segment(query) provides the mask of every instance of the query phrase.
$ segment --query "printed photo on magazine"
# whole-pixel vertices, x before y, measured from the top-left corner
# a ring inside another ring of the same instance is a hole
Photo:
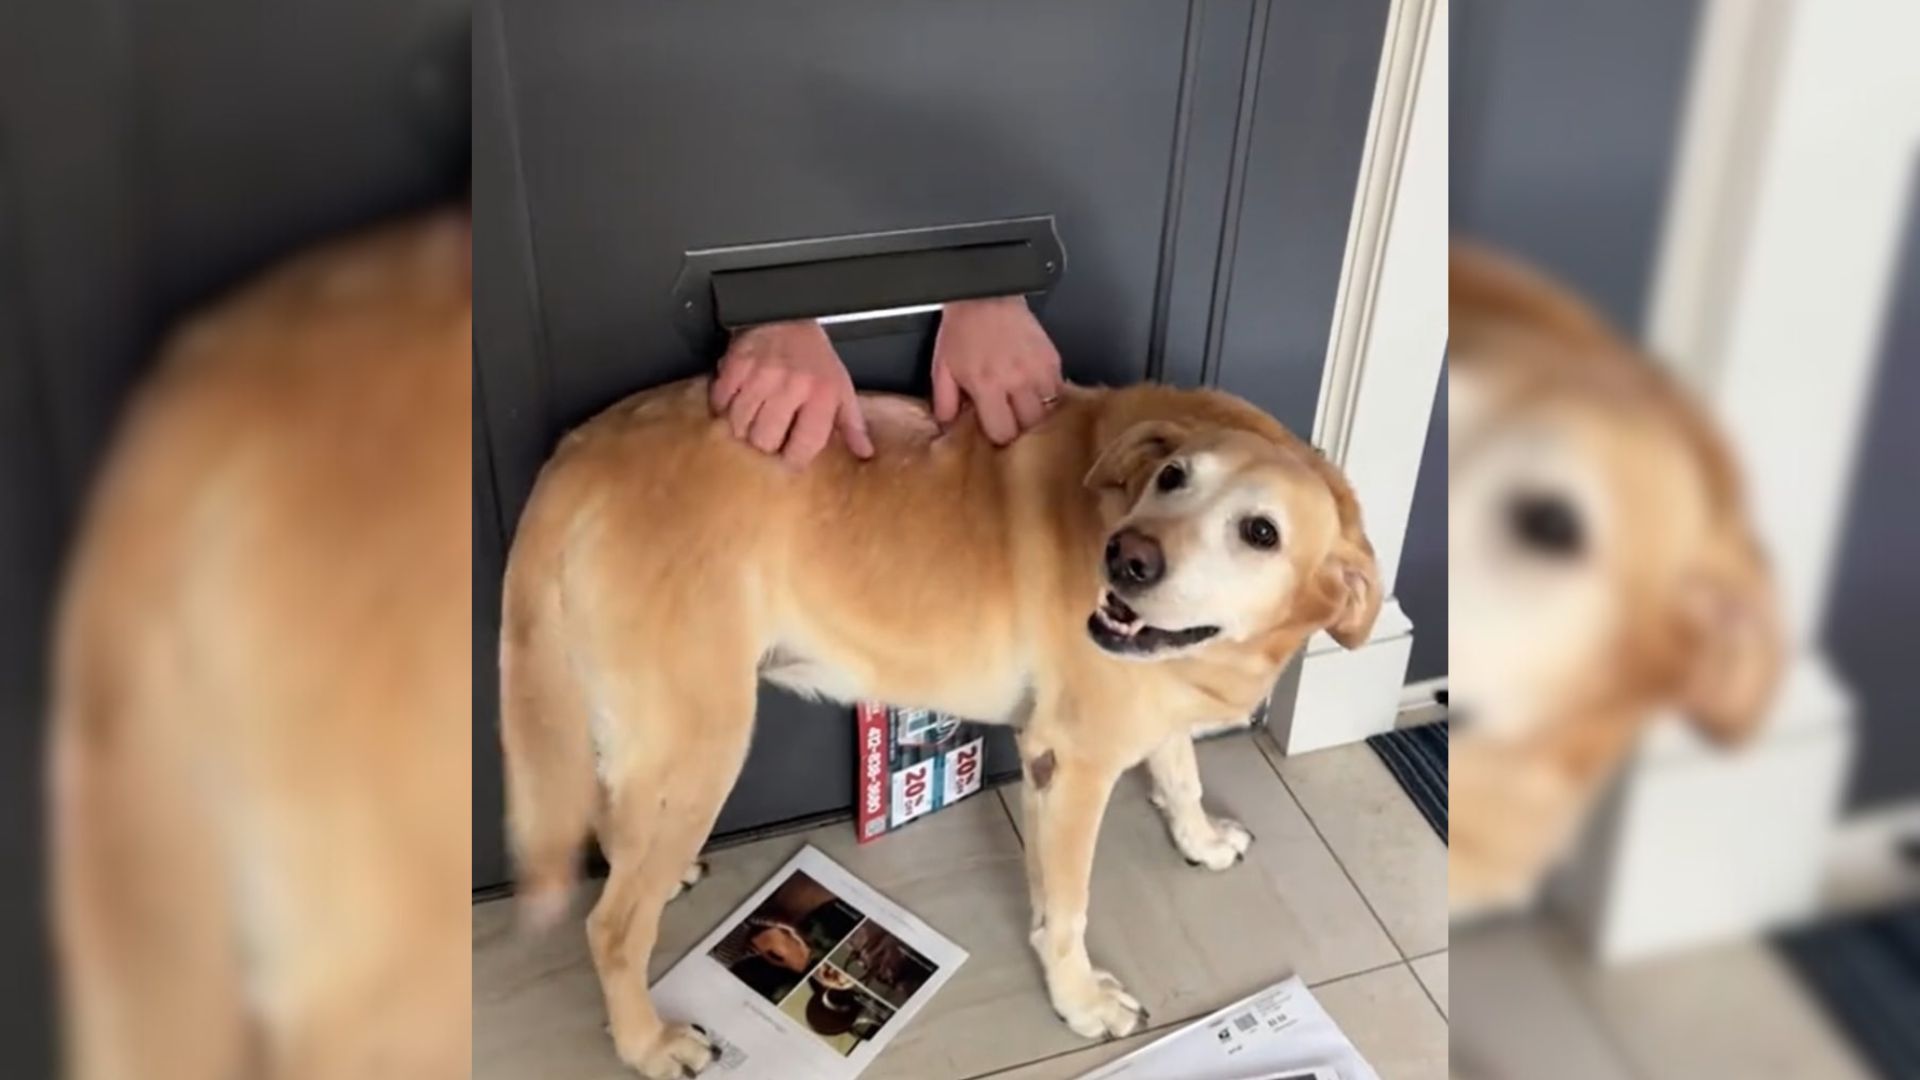
[[[862,882],[813,847],[803,849],[652,987],[662,1017],[699,1024],[713,1037],[719,1058],[710,1072],[736,1080],[852,1080],[877,1056],[967,958],[965,951]]]

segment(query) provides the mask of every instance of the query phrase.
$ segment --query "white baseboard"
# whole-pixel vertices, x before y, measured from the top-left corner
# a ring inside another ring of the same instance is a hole
[[[1821,900],[1823,914],[1840,914],[1877,909],[1920,898],[1920,871],[1906,847],[1920,841],[1920,799],[1913,799],[1888,807],[1849,816],[1837,828],[1826,860]]]
[[[1402,687],[1413,640],[1413,627],[1395,598],[1385,602],[1368,641],[1358,649],[1346,650],[1322,632],[1314,635],[1305,649],[1292,715],[1270,721],[1276,743],[1289,755],[1355,742],[1393,729],[1400,709]]]
[[[1855,740],[1854,705],[1821,656],[1804,653],[1795,660],[1765,728],[1752,744],[1733,753],[1716,753],[1671,720],[1647,741],[1612,794],[1599,809],[1582,847],[1548,889],[1548,902],[1570,922],[1601,962],[1620,962],[1699,945],[1749,936],[1817,914]]]
[[[1448,679],[1445,675],[1407,683],[1402,687],[1399,700],[1402,710],[1424,708],[1438,704],[1437,696],[1448,691]]]

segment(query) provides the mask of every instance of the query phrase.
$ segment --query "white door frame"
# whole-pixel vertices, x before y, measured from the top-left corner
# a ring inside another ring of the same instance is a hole
[[[1275,719],[1274,736],[1288,754],[1349,742],[1393,728],[1415,630],[1398,603],[1394,588],[1446,342],[1448,55],[1448,0],[1394,0],[1389,11],[1368,133],[1358,179],[1312,440],[1346,473],[1360,501],[1387,598],[1369,641],[1357,650],[1345,651],[1322,632],[1306,646],[1292,714]]]
[[[1755,747],[1731,756],[1712,754],[1681,724],[1663,724],[1647,742],[1555,895],[1602,959],[1619,960],[1752,933],[1814,912],[1853,749],[1853,708],[1817,641],[1895,276],[1904,214],[1920,160],[1920,70],[1910,51],[1920,36],[1920,4],[1848,0],[1707,0],[1649,310],[1648,340],[1708,402],[1746,468],[1751,506],[1779,582],[1792,649],[1785,686]]]

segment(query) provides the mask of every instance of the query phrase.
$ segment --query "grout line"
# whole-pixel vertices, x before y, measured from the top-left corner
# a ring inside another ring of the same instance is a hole
[[[1363,976],[1377,973],[1399,967],[1407,967],[1411,975],[1410,965],[1404,960],[1395,960],[1368,968],[1331,977],[1315,983],[1307,983],[1308,989],[1315,989],[1350,980]]]
[[[1450,1018],[1446,1010],[1442,1008],[1432,989],[1428,987],[1410,961],[1407,966],[1411,975],[1416,983],[1439,1014],[1442,1020],[1450,1026]],[[1437,955],[1437,953],[1431,953],[1427,956]]]
[[[1432,992],[1419,977],[1416,971],[1412,975],[1417,986],[1422,990],[1423,994],[1434,1008],[1442,1021],[1450,1027],[1450,1018],[1445,1010],[1440,1005],[1437,999]]]
[[[1443,955],[1450,951],[1450,945],[1431,950],[1425,953],[1407,957],[1408,963],[1431,958],[1437,956]]]
[[[1409,959],[1404,950],[1332,845],[1325,836],[1316,820],[1287,782],[1266,746],[1256,745],[1256,749],[1267,763],[1282,787],[1307,821],[1315,834],[1348,881],[1403,963]]]

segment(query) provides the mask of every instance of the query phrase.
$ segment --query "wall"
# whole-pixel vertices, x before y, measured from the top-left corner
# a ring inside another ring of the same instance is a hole
[[[1920,165],[1917,161],[1891,315],[1885,335],[1828,603],[1824,640],[1842,676],[1854,692],[1861,709],[1860,747],[1848,807],[1861,810],[1920,800],[1920,680],[1914,677],[1913,630],[1920,622],[1920,504],[1912,496],[1913,477],[1920,475],[1920,429],[1912,421],[1913,408],[1920,403]]]
[[[1698,12],[1697,1],[1638,0],[1604,5],[1558,5],[1500,0],[1457,0],[1454,25],[1452,194],[1455,228],[1514,248],[1580,286],[1615,320],[1636,331],[1641,327]],[[1920,508],[1906,491],[1920,467],[1920,432],[1907,419],[1920,394],[1920,183],[1916,181],[1902,264],[1828,605],[1824,643],[1861,704],[1861,751],[1849,804],[1859,810],[1920,797],[1920,680],[1913,679],[1906,630],[1920,622],[1920,565],[1914,558]],[[1424,464],[1408,555],[1410,568],[1417,538],[1431,538],[1435,516],[1444,525],[1444,511],[1425,487],[1445,480],[1430,461]],[[1416,653],[1412,679],[1437,672],[1431,654]],[[1428,586],[1411,584],[1404,568],[1402,592]]]
[[[271,7],[229,0],[182,0],[159,12],[129,3],[0,5],[0,864],[9,871],[0,889],[0,1076],[54,1076],[42,875],[42,748],[46,624],[71,519],[128,388],[144,370],[157,339],[182,312],[213,297],[279,254],[373,219],[460,195],[467,177],[466,16],[464,0],[419,0],[406,6],[366,0],[316,7],[298,22]]]
[[[1396,584],[1396,595],[1414,627],[1414,640],[1406,677],[1408,684],[1446,675],[1447,669],[1447,629],[1448,607],[1447,570],[1446,370],[1443,364],[1436,389]]]
[[[1451,28],[1450,192],[1454,230],[1511,248],[1571,281],[1623,326],[1637,329],[1642,319],[1697,17],[1696,0],[1621,0],[1605,4],[1563,4],[1507,0],[1454,0]],[[1416,629],[1409,682],[1446,674],[1446,605],[1445,414],[1443,393],[1431,425],[1399,580],[1399,593]]]

